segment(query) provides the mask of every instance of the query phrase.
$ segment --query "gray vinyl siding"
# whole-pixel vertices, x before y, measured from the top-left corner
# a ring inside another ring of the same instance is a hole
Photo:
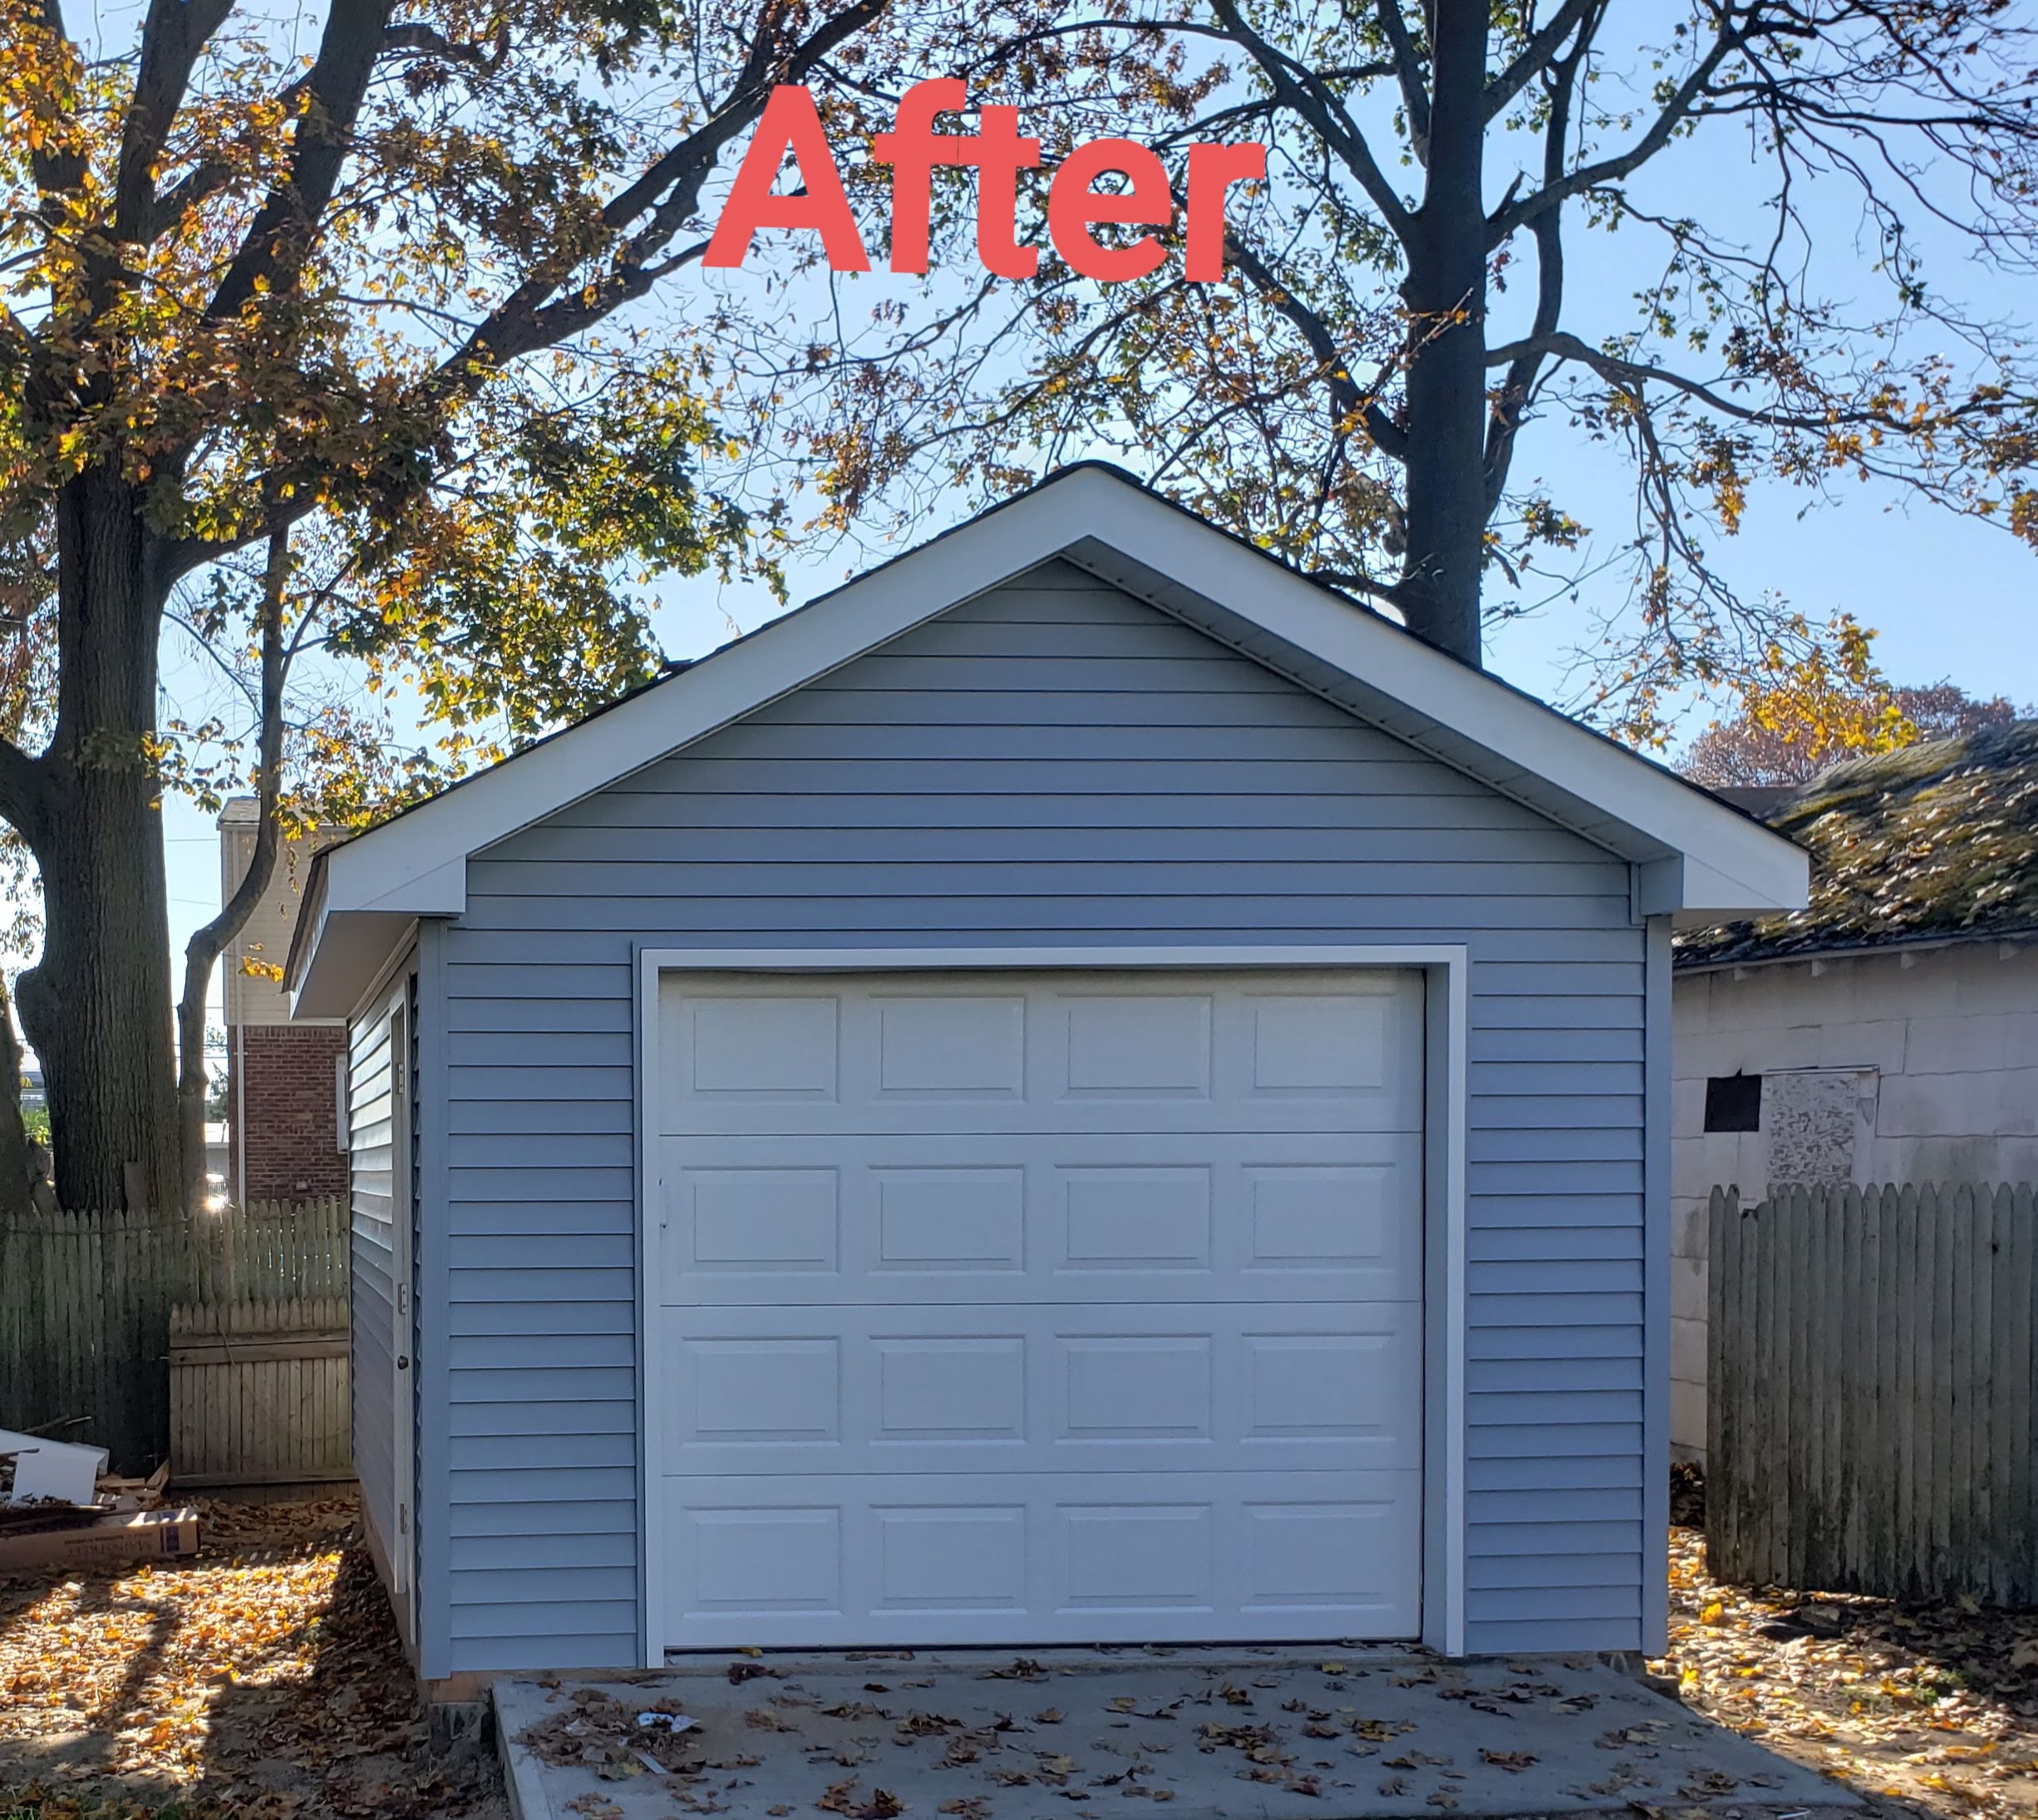
[[[393,994],[352,1023],[349,1032],[347,1113],[352,1243],[351,1297],[352,1454],[365,1512],[385,1550],[398,1546],[393,1395],[396,1322],[393,1286],[396,1133],[393,1123],[394,1086],[390,1046],[391,1020]]]
[[[1644,946],[1624,862],[1124,594],[1057,563],[995,591],[474,858],[465,912],[441,936],[445,1028],[446,1559],[426,1572],[427,1675],[501,1667],[628,1665],[638,1655],[633,956],[640,947],[1465,942],[1473,953],[1469,1143],[1468,1645],[1473,1651],[1636,1647],[1644,1621]]]

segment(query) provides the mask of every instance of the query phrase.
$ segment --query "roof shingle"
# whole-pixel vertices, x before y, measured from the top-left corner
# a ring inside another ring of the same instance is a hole
[[[1760,819],[1809,849],[1813,857],[1810,905],[1805,910],[1681,933],[1676,939],[1676,965],[1690,968],[1920,942],[1996,938],[2038,931],[2038,721],[2024,721],[1841,764],[1762,811]]]

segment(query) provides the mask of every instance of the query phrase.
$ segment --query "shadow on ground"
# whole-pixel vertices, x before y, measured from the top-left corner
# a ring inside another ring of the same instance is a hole
[[[1687,1704],[1874,1798],[1913,1803],[1912,1811],[1942,1816],[2038,1815],[2038,1612],[1988,1610],[1971,1601],[1905,1602],[1793,1589],[1726,1586],[1710,1578],[1703,1538],[1703,1482],[1685,1468],[1672,1477],[1670,1670]]]
[[[482,1754],[434,1754],[387,1603],[359,1537],[351,1499],[312,1503],[210,1507],[204,1551],[193,1560],[0,1581],[0,1814],[69,1820],[73,1814],[174,1813],[263,1820],[362,1820],[367,1818],[501,1814],[500,1784],[492,1759]]]

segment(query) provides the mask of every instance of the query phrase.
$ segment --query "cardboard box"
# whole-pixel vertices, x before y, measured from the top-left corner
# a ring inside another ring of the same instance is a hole
[[[51,1567],[82,1567],[136,1560],[183,1557],[195,1553],[199,1545],[199,1525],[195,1510],[187,1508],[111,1514],[94,1522],[73,1527],[0,1534],[0,1573]]]

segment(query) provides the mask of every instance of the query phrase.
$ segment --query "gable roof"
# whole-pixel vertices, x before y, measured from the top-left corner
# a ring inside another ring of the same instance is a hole
[[[1504,682],[1442,653],[1389,621],[1168,501],[1115,467],[1088,463],[1071,468],[317,858],[288,972],[299,1016],[333,1015],[352,1009],[416,917],[456,915],[465,908],[467,857],[1056,557],[1081,568],[1638,865],[1640,910],[1703,919],[1794,908],[1805,901],[1805,858],[1789,842],[1720,800]]]
[[[2024,721],[1841,764],[1784,795],[1764,811],[1765,819],[1806,847],[1812,857],[1811,900],[1804,909],[1690,932],[1678,937],[1676,963],[1681,969],[1745,964],[1888,947],[2025,937],[2038,932],[2038,721]]]

